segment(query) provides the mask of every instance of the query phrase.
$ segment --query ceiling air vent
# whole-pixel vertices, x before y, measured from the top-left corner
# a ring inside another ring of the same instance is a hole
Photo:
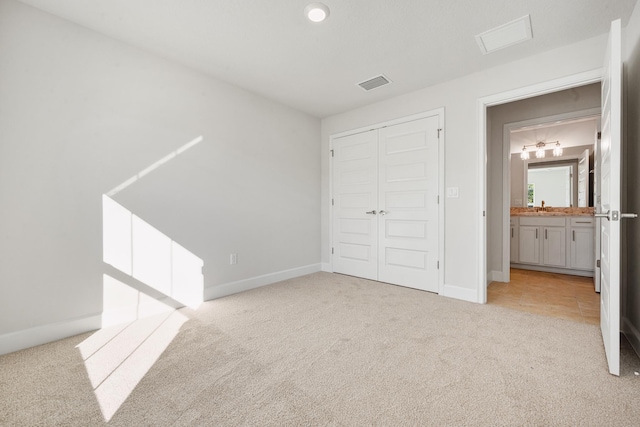
[[[380,75],[362,82],[357,84],[366,91],[369,91],[374,89],[391,83],[391,82],[386,76]]]
[[[533,38],[531,26],[530,15],[525,16],[475,36],[477,42],[481,51],[485,55],[494,51],[508,47],[529,40]]]

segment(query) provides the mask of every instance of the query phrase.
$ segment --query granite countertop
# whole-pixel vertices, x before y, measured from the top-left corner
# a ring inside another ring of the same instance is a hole
[[[521,207],[510,207],[510,216],[594,216],[594,207],[576,208],[559,208],[549,207],[542,211],[540,207],[529,208]]]

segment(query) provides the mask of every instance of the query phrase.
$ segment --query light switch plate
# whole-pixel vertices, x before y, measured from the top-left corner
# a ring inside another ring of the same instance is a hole
[[[447,198],[458,198],[459,196],[459,188],[457,187],[448,187],[446,190],[446,194]]]

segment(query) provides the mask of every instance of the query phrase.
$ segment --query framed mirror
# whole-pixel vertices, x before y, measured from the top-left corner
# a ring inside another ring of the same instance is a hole
[[[578,207],[578,159],[562,159],[562,160],[528,163],[527,168],[526,190],[527,200],[527,207],[541,206],[544,200],[544,206],[551,207]]]

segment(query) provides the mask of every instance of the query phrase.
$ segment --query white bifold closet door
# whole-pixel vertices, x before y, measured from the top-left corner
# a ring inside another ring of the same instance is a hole
[[[333,272],[346,274],[434,292],[438,292],[438,157],[438,138],[439,116],[425,118],[334,139],[333,176]]]

